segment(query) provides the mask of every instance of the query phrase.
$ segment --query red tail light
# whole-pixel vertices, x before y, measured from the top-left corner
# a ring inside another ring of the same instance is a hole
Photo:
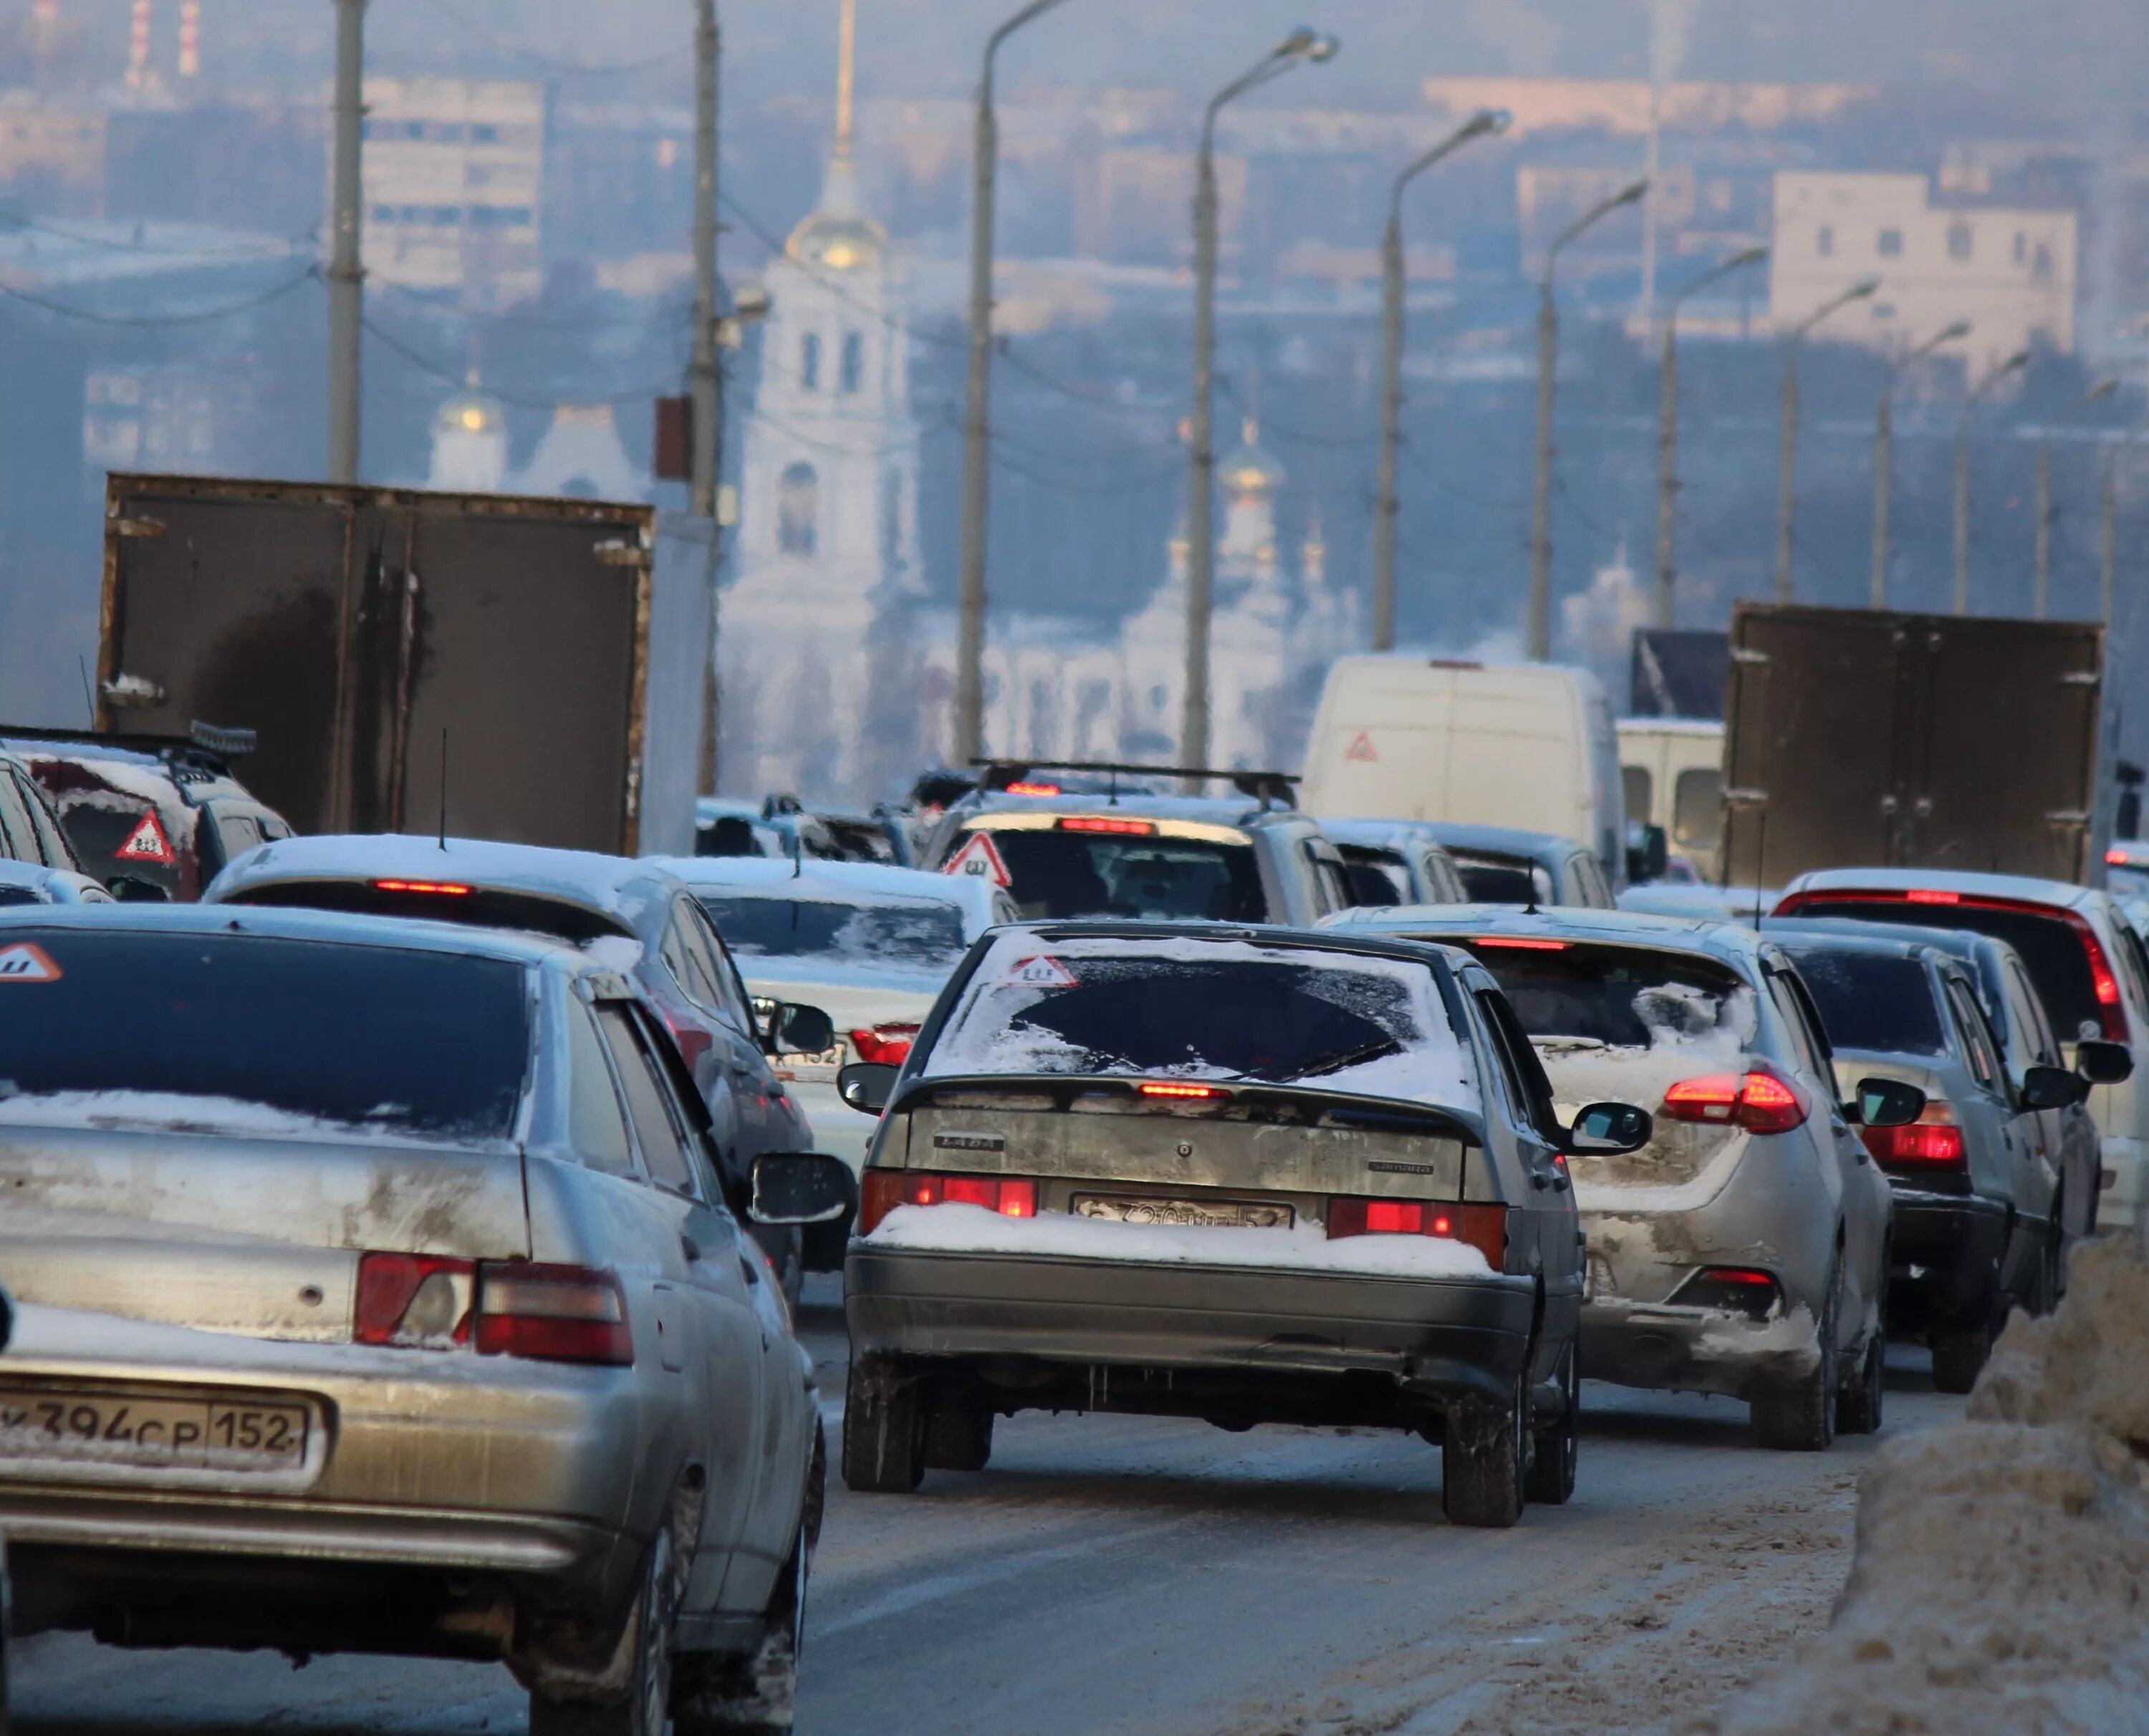
[[[1090,816],[1070,816],[1059,818],[1056,827],[1061,831],[1098,834],[1131,836],[1152,836],[1157,832],[1155,823],[1149,821]]]
[[[465,1260],[371,1251],[361,1256],[357,1280],[354,1336],[356,1342],[372,1345],[441,1348],[469,1344],[476,1287],[476,1263]]]
[[[1170,1081],[1145,1081],[1138,1087],[1140,1095],[1158,1098],[1194,1100],[1220,1099],[1227,1094],[1223,1089],[1210,1086]]]
[[[868,1169],[865,1175],[857,1233],[868,1235],[898,1205],[930,1206],[944,1204],[972,1205],[1015,1219],[1029,1219],[1036,1216],[1036,1183],[1031,1180]]]
[[[631,1329],[622,1287],[614,1273],[578,1266],[521,1262],[481,1262],[425,1255],[372,1252],[362,1255],[358,1276],[354,1338],[361,1344],[428,1349],[475,1348],[479,1353],[627,1366],[633,1361]]]
[[[1006,786],[1005,793],[1016,796],[1032,797],[1055,797],[1062,793],[1061,787],[1050,782],[1015,782]]]
[[[887,1022],[868,1028],[853,1029],[848,1034],[853,1053],[858,1061],[899,1065],[906,1060],[921,1026],[918,1022]]]
[[[1744,1075],[1709,1075],[1675,1083],[1667,1092],[1660,1114],[1669,1120],[1709,1125],[1735,1125],[1750,1132],[1770,1134],[1789,1131],[1804,1123],[1809,1107],[1796,1089],[1771,1074],[1751,1070]]]
[[[1962,1128],[1955,1123],[1951,1110],[1945,1103],[1930,1103],[1920,1121],[1900,1127],[1861,1129],[1861,1139],[1874,1158],[1885,1165],[1899,1165],[1928,1171],[1966,1170],[1966,1148]]]
[[[1505,1205],[1387,1200],[1336,1196],[1327,1201],[1326,1233],[1330,1240],[1370,1234],[1396,1234],[1454,1240],[1478,1248],[1495,1272],[1502,1269],[1505,1259],[1508,1211]]]
[[[395,879],[379,879],[372,883],[375,889],[385,892],[457,897],[471,896],[472,888],[467,884]]]
[[[1518,937],[1480,936],[1472,943],[1476,947],[1547,951],[1562,951],[1568,949],[1570,943],[1554,939]]]

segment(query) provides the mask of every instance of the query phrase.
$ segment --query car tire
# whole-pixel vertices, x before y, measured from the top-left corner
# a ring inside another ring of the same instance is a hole
[[[1885,1411],[1885,1336],[1878,1331],[1869,1340],[1855,1376],[1846,1385],[1839,1401],[1836,1424],[1838,1432],[1846,1435],[1869,1435],[1880,1432]]]
[[[1507,1528],[1517,1523],[1525,1500],[1526,1457],[1532,1440],[1525,1427],[1530,1388],[1527,1366],[1517,1378],[1513,1396],[1504,1405],[1474,1396],[1458,1400],[1447,1407],[1442,1432],[1443,1511],[1451,1524],[1482,1528]]]
[[[682,1577],[673,1541],[673,1523],[668,1512],[652,1542],[644,1566],[642,1583],[629,1621],[633,1654],[626,1695],[616,1700],[601,1701],[557,1698],[540,1688],[531,1690],[528,1724],[529,1736],[665,1736],[672,1693],[672,1637]]]
[[[1804,1376],[1763,1384],[1749,1401],[1752,1427],[1758,1444],[1767,1450],[1823,1452],[1832,1444],[1836,1431],[1840,1366],[1836,1340],[1841,1302],[1842,1274],[1839,1262],[1831,1272],[1829,1296],[1817,1334],[1819,1352],[1815,1366]]]
[[[1958,1325],[1931,1334],[1930,1342],[1935,1389],[1943,1393],[1962,1396],[1971,1391],[1989,1357],[1993,1336],[1986,1324]]]
[[[849,1371],[843,1429],[842,1469],[846,1487],[857,1492],[909,1493],[918,1488],[925,1467],[927,1418],[917,1384],[903,1381],[895,1366],[882,1359],[854,1359]]]
[[[1565,1401],[1561,1422],[1551,1429],[1538,1432],[1534,1437],[1532,1457],[1524,1481],[1524,1492],[1527,1501],[1549,1505],[1565,1505],[1575,1490],[1578,1462],[1579,1409],[1578,1350],[1571,1343],[1564,1355],[1559,1383]]]
[[[971,1405],[949,1404],[934,1407],[929,1421],[924,1459],[925,1468],[977,1472],[986,1468],[991,1455],[994,1417],[991,1411]]]

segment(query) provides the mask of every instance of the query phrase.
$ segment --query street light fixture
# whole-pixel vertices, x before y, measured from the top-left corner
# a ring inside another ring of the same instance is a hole
[[[1816,325],[1844,306],[1875,295],[1883,281],[1877,274],[1864,277],[1825,303],[1791,329],[1786,351],[1783,401],[1775,601],[1784,605],[1793,601],[1797,450],[1800,408],[1799,362],[1804,339]]]
[[[1410,181],[1470,141],[1504,132],[1511,122],[1507,111],[1482,110],[1439,144],[1410,164],[1392,183],[1383,244],[1383,349],[1381,435],[1374,534],[1373,651],[1383,652],[1394,649],[1396,541],[1399,507],[1397,462],[1400,434],[1402,355],[1404,339],[1405,260],[1401,225],[1402,197]]]
[[[1991,370],[1965,398],[1959,419],[1955,442],[1954,491],[1954,611],[1957,616],[1967,616],[1970,541],[1970,477],[1968,435],[1971,418],[1980,403],[2005,380],[2028,366],[2031,354],[2026,349],[2015,353]]]
[[[1197,160],[1197,183],[1194,204],[1195,283],[1193,388],[1190,421],[1191,464],[1189,481],[1187,622],[1180,755],[1183,765],[1196,768],[1207,763],[1210,741],[1209,652],[1214,552],[1214,500],[1213,385],[1215,295],[1218,244],[1218,196],[1214,163],[1214,132],[1218,113],[1231,101],[1283,75],[1301,63],[1322,63],[1334,57],[1340,45],[1335,37],[1301,27],[1212,98],[1205,109]]]
[[[1630,184],[1583,214],[1556,238],[1547,254],[1541,281],[1538,336],[1535,499],[1533,507],[1529,589],[1526,630],[1526,655],[1533,661],[1547,661],[1550,653],[1550,592],[1553,431],[1558,325],[1554,292],[1554,273],[1559,254],[1590,226],[1615,211],[1638,202],[1648,194],[1649,184],[1646,179]]]
[[[1969,321],[1957,320],[1900,358],[1889,370],[1879,401],[1876,431],[1875,525],[1870,581],[1870,606],[1877,610],[1887,606],[1888,568],[1892,551],[1891,526],[1893,450],[1893,395],[1901,375],[1910,366],[1947,343],[1967,335],[1972,329]]]
[[[2051,471],[2051,440],[2053,431],[2082,411],[2110,397],[2117,390],[2118,379],[2110,376],[2096,383],[2047,424],[2041,433],[2038,452],[2036,555],[2033,602],[2034,619],[2046,620],[2048,612],[2052,527],[2056,521]]]
[[[1664,324],[1661,369],[1660,445],[1656,626],[1668,629],[1673,625],[1676,537],[1678,383],[1676,335],[1679,311],[1686,299],[1731,273],[1768,259],[1769,249],[1757,245],[1740,251],[1685,286],[1671,298]]]
[[[997,52],[1009,36],[1064,0],[1033,0],[992,32],[984,50],[974,129],[974,204],[969,312],[969,365],[965,414],[963,514],[959,571],[959,637],[954,744],[955,765],[966,766],[984,752],[982,665],[987,604],[986,541],[989,464],[989,387],[997,145],[993,77]]]

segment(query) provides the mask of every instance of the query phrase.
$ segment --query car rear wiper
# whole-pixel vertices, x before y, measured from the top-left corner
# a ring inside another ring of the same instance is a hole
[[[1403,1044],[1392,1036],[1375,1043],[1317,1057],[1303,1065],[1280,1074],[1257,1068],[1234,1076],[1239,1079],[1281,1084],[1296,1080],[1331,1074],[1364,1063],[1403,1052]]]

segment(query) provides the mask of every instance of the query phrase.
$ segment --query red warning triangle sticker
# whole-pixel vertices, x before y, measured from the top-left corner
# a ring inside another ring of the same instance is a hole
[[[1048,954],[1031,955],[1018,962],[1009,971],[1004,979],[1007,983],[1040,988],[1071,988],[1079,986],[1076,979],[1059,961]]]
[[[1346,761],[1359,762],[1376,762],[1379,757],[1367,731],[1361,730],[1349,745],[1345,757]]]
[[[143,814],[143,818],[117,852],[113,859],[135,863],[148,862],[167,865],[174,863],[177,858],[154,812]]]
[[[1011,877],[1002,856],[990,834],[983,831],[972,833],[967,842],[946,863],[944,873],[987,878],[1003,888],[1011,884]]]
[[[59,980],[64,974],[47,953],[34,944],[19,943],[0,949],[0,984],[20,983],[43,984]]]

